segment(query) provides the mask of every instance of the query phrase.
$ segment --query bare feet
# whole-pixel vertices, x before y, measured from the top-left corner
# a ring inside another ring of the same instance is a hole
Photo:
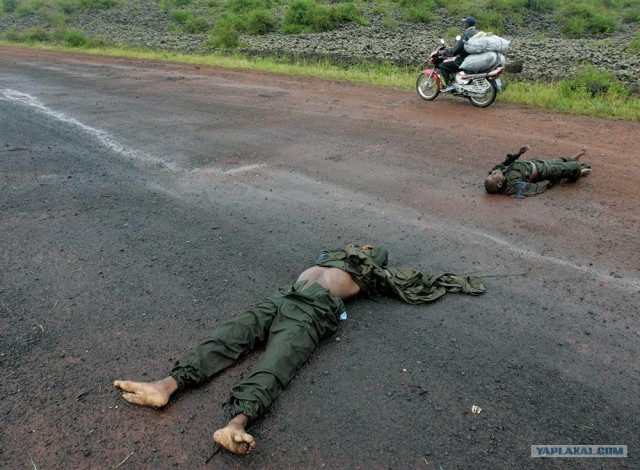
[[[578,161],[586,152],[586,148],[582,148],[577,154],[572,157],[573,160]]]
[[[122,390],[124,399],[131,403],[156,408],[162,408],[167,404],[172,394],[177,390],[178,386],[177,381],[172,377],[168,377],[159,381],[152,382],[114,381],[114,386]]]
[[[581,171],[581,176],[583,177],[588,176],[592,172],[591,168],[583,168]]]
[[[232,453],[242,455],[250,453],[254,448],[256,444],[254,438],[244,430],[248,422],[248,417],[242,413],[230,420],[226,427],[217,430],[213,435],[213,439],[219,446]]]

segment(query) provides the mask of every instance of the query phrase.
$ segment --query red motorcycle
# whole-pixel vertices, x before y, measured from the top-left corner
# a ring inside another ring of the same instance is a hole
[[[490,106],[494,101],[498,93],[503,91],[503,85],[498,76],[506,71],[503,63],[499,62],[490,66],[488,70],[482,70],[478,72],[471,72],[461,71],[456,73],[451,93],[455,96],[467,98],[474,106],[484,108]],[[422,99],[429,101],[433,100],[443,91],[442,80],[438,66],[445,61],[454,60],[454,57],[442,56],[441,51],[445,49],[444,40],[440,39],[441,44],[429,56],[428,65],[432,67],[424,69],[419,76],[416,83],[417,92]]]

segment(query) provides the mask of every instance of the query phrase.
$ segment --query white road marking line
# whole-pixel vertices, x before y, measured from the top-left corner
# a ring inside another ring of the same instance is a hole
[[[185,174],[201,174],[234,175],[260,168],[265,167],[265,164],[256,164],[246,165],[231,169],[210,168],[202,169],[199,168],[191,169],[180,166],[173,162],[132,149],[127,148],[121,144],[108,132],[87,125],[61,112],[50,109],[34,96],[19,91],[8,89],[0,89],[0,99],[18,102],[27,106],[34,108],[38,111],[48,116],[70,125],[77,127],[91,136],[115,153],[123,157],[131,159],[159,165],[168,169],[174,172]]]

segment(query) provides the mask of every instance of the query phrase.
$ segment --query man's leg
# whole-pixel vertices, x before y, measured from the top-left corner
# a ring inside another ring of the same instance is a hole
[[[257,344],[264,343],[270,327],[277,313],[277,305],[286,292],[284,289],[275,293],[256,306],[224,322],[215,329],[211,336],[190,351],[177,361],[169,376],[161,380],[153,382],[115,381],[114,385],[123,391],[123,398],[130,403],[157,408],[165,407],[172,394],[183,387],[200,385],[255,348]]]
[[[538,180],[547,180],[554,184],[560,183],[561,181],[574,182],[582,176],[582,171],[584,167],[580,162],[575,160],[574,157],[563,157],[559,159],[547,160],[541,161],[543,165],[537,165],[539,170]]]
[[[281,303],[278,315],[271,326],[265,353],[248,376],[237,386],[233,389],[231,403],[233,418],[226,427],[218,430],[213,434],[214,441],[232,453],[243,454],[248,452],[256,445],[252,437],[246,433],[245,428],[247,423],[263,414],[292,379],[296,372],[305,364],[322,340],[336,331],[338,326],[338,317],[344,310],[344,305],[341,300],[333,297],[323,288],[315,283],[306,289],[290,293]]]
[[[576,161],[580,161],[579,160],[586,152],[586,148],[582,148],[579,152],[572,157],[571,158]]]

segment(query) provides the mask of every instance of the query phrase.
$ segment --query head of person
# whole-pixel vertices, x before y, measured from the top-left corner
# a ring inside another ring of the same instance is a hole
[[[472,16],[466,17],[468,18],[463,19],[463,29],[467,29],[476,25],[476,19]]]
[[[495,170],[486,177],[485,182],[485,189],[488,193],[493,194],[499,193],[505,181],[505,177],[502,172],[498,170]]]

